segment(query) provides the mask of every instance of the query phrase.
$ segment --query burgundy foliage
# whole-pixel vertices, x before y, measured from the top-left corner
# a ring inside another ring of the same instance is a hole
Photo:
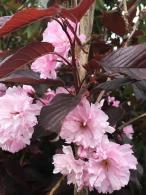
[[[24,47],[19,49],[13,54],[6,56],[11,51],[2,51],[0,54],[0,82],[4,83],[10,86],[14,84],[27,85],[33,85],[36,89],[36,95],[43,96],[43,92],[50,87],[55,91],[56,87],[65,86],[67,89],[71,86],[75,85],[75,92],[66,94],[62,93],[56,95],[48,105],[43,106],[38,120],[39,124],[35,127],[35,131],[32,138],[32,144],[23,151],[13,156],[8,153],[4,159],[0,160],[0,164],[4,170],[0,170],[4,178],[0,183],[3,187],[2,194],[8,194],[4,188],[6,183],[9,188],[19,185],[20,189],[24,189],[24,195],[29,194],[46,194],[51,191],[50,188],[56,184],[56,180],[60,179],[60,176],[52,177],[52,166],[46,169],[47,165],[52,163],[52,156],[62,143],[58,141],[53,143],[55,137],[60,131],[63,121],[69,112],[71,112],[80,102],[83,96],[86,96],[91,102],[95,103],[102,92],[105,99],[103,107],[104,112],[109,116],[108,122],[113,126],[120,124],[129,117],[125,110],[130,108],[123,103],[117,108],[109,106],[105,94],[108,95],[111,91],[115,91],[127,85],[132,86],[136,97],[140,100],[145,100],[146,92],[146,43],[125,47],[121,47],[119,41],[117,50],[113,52],[112,43],[108,44],[104,40],[97,37],[91,41],[91,49],[88,63],[84,65],[87,73],[83,81],[81,82],[77,73],[77,69],[75,55],[75,42],[72,43],[71,48],[72,62],[69,62],[70,67],[60,67],[57,80],[49,79],[40,79],[40,75],[32,71],[29,66],[33,61],[42,56],[53,52],[54,48],[52,44],[45,42],[34,42],[29,44]],[[16,13],[12,16],[5,16],[0,18],[0,37],[4,36],[40,20],[62,17],[63,20],[67,18],[78,23],[86,13],[95,0],[82,0],[80,4],[74,8],[66,9],[53,3],[53,6],[46,9],[31,8],[25,9]],[[122,37],[127,34],[127,30],[124,19],[117,9],[113,11],[103,12],[100,17],[102,23],[104,27]],[[142,174],[142,167],[138,164],[138,170],[131,172],[130,182],[129,186],[118,192],[113,193],[113,195],[133,195],[131,188],[135,185],[136,190],[142,188],[139,181]],[[132,1],[128,6],[129,15],[128,20],[131,29],[133,24],[132,21],[136,13],[136,1]],[[110,138],[122,143],[128,142],[123,135],[119,138],[115,132]],[[82,45],[73,28],[67,24],[70,29],[73,33],[76,42],[81,49]],[[64,182],[61,187],[62,194],[65,194],[64,189]],[[11,184],[9,177],[14,181]],[[67,85],[69,78],[71,84]],[[115,17],[117,21],[117,25],[115,25]],[[12,188],[12,193],[15,192],[15,189]],[[68,194],[72,193],[67,189]],[[69,76],[63,73],[69,73]],[[66,27],[66,23],[62,24]],[[41,170],[39,169],[41,165]]]

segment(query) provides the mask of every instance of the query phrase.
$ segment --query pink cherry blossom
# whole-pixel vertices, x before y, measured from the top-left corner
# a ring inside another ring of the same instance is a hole
[[[54,52],[65,58],[66,58],[70,57],[68,55],[70,48],[70,42],[66,34],[63,30],[60,24],[55,20],[54,20],[50,22],[49,21],[48,25],[43,34],[43,42],[48,42],[52,44],[55,47]],[[53,54],[50,54],[43,56],[36,59],[32,64],[31,69],[36,72],[38,72],[40,73],[40,77],[44,79],[50,78],[51,79],[55,79],[56,77],[56,70],[61,64],[61,63],[57,61],[61,61],[63,62],[62,58],[57,55]],[[74,35],[69,28],[68,26],[67,29],[72,41],[74,39]],[[77,25],[73,22],[69,20],[68,21],[75,31],[76,26]],[[79,38],[82,40],[80,41],[85,41],[85,37],[84,35],[80,35]],[[79,34],[79,30],[77,30],[77,34]],[[61,22],[62,23],[61,19],[57,19]]]
[[[108,97],[108,103],[113,103],[111,102],[115,101],[115,97],[111,96],[113,97],[109,96]]]
[[[48,105],[51,101],[56,95],[55,91],[54,91],[49,88],[45,94],[44,94],[42,98],[40,98],[41,102],[43,102],[44,105]]]
[[[101,139],[103,135],[107,132],[111,133],[115,131],[115,129],[109,126],[108,120],[108,116],[95,104],[90,105],[89,101],[85,98],[83,98],[79,105],[72,111],[67,115],[64,121],[61,129],[60,136],[63,140],[64,138],[67,143],[76,143],[77,145],[81,145],[86,148],[89,147],[94,148]]]
[[[33,98],[29,97],[27,93],[20,87],[13,87],[7,89],[6,94],[1,97],[0,98],[0,146],[2,149],[10,152],[13,153],[17,152],[26,146],[30,144],[30,140],[34,131],[34,126],[38,123],[37,120],[36,116],[40,114],[41,107],[39,104],[33,103]]]
[[[97,147],[93,149],[94,148],[88,148],[79,147],[75,160],[72,150],[70,146],[63,146],[63,154],[58,154],[54,155],[53,159],[54,169],[54,173],[61,173],[67,177],[68,184],[72,183],[76,185],[79,192],[83,188],[87,188],[91,191],[95,189],[100,193],[111,193],[116,190],[120,190],[120,189],[128,184],[130,177],[130,171],[131,169],[135,170],[137,165],[137,160],[133,154],[132,150],[131,145],[127,144],[121,145],[115,143],[108,140],[107,136],[103,136],[101,143],[99,143]]]
[[[40,78],[45,79],[49,78],[50,79],[55,79],[56,77],[56,71],[55,71],[57,67],[57,56],[52,54],[48,54],[48,55],[43,56],[36,59],[32,64],[31,69],[35,72],[39,72],[40,74]]]
[[[48,105],[51,101],[56,95],[61,93],[68,94],[69,92],[73,94],[75,93],[75,91],[74,87],[69,87],[66,89],[62,87],[58,87],[55,91],[50,89],[50,87],[45,94],[44,94],[42,98],[40,98],[41,102],[43,102],[43,104]]]
[[[134,130],[132,125],[129,125],[125,127],[124,126],[123,131],[129,139],[132,139],[133,138]]]
[[[114,97],[108,96],[108,104],[113,106],[114,107],[118,108],[120,104],[120,101],[116,100],[116,98]]]
[[[114,102],[113,100],[112,106],[118,108],[120,103],[120,101],[116,100]]]
[[[58,87],[56,90],[56,94],[65,93],[63,94],[68,94],[69,92],[63,87]]]
[[[75,89],[72,85],[71,87],[63,88],[65,87],[58,87],[56,90],[56,94],[65,93],[66,94],[70,93],[74,95],[75,95]]]
[[[67,183],[70,184],[72,183],[78,186],[78,190],[82,189],[84,185],[84,181],[83,177],[84,173],[84,164],[85,162],[80,159],[76,160],[74,157],[72,150],[70,146],[64,146],[63,149],[63,154],[57,154],[53,156],[53,161],[54,167],[55,167],[53,172],[54,174],[58,173],[62,173],[63,175],[67,176]]]
[[[131,147],[132,146],[128,144],[120,145],[113,142],[109,142],[109,141],[105,135],[100,145],[97,148],[95,153],[94,151],[94,158],[90,158],[88,162],[88,166],[87,167],[89,176],[88,180],[90,188],[91,189],[95,188],[99,193],[111,193],[116,190],[120,190],[120,189],[128,184],[130,177],[130,170],[133,169],[135,170],[137,165],[137,160],[133,154]]]
[[[24,90],[27,94],[28,92],[28,95],[33,95],[35,92],[35,90],[32,86],[28,85],[23,85],[23,92]]]
[[[55,20],[54,20],[50,22],[49,21],[47,27],[43,34],[43,42],[47,42],[52,43],[52,44],[55,48],[55,52],[59,53],[61,56],[66,57],[67,57],[68,53],[70,49],[70,43],[68,38],[66,34],[59,23]],[[71,40],[75,39],[74,38],[74,35],[69,28],[68,26],[67,29],[67,30],[70,36]],[[76,26],[77,25],[73,22],[69,20],[68,21],[69,23],[75,31]],[[85,35],[81,35],[78,37],[82,40],[80,41],[85,41]],[[79,25],[78,23],[77,31],[77,35],[79,35]],[[62,21],[61,19],[57,19],[60,20],[58,21],[62,23]]]

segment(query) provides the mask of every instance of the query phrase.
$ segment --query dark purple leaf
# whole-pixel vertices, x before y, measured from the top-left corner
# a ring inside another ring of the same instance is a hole
[[[1,79],[0,78],[0,82],[9,83],[25,84],[30,85],[43,84],[47,84],[49,86],[64,86],[64,85],[63,81],[58,79],[59,80],[47,79],[40,79],[39,74],[36,73],[30,70],[18,70],[14,72],[8,76]]]
[[[92,90],[102,89],[106,91],[112,91],[117,89],[124,85],[130,84],[131,83],[135,81],[131,79],[124,77],[126,78],[119,78],[109,81],[104,82],[100,84]]]
[[[100,61],[101,64],[107,72],[112,73],[120,73],[125,74],[132,78],[139,80],[146,79],[146,43],[142,44],[140,44],[135,46],[131,46],[126,48],[121,48],[116,51],[109,54]]]
[[[108,120],[111,126],[117,125],[115,124],[122,119],[124,115],[124,110],[122,108],[118,107],[119,108],[111,107],[105,110],[105,111],[108,116],[109,116],[109,120]]]
[[[80,95],[75,96],[68,94],[59,94],[55,96],[55,97],[48,106],[43,107],[42,111],[41,112],[39,122],[40,120],[40,125],[45,129],[50,132],[59,132],[59,131],[61,128],[62,123],[67,114],[79,104],[81,97]]]
[[[135,96],[138,100],[142,100],[145,101],[146,99],[146,81],[141,81],[134,83],[133,86],[134,91],[135,95]]]
[[[28,64],[35,60],[37,58],[44,55],[50,53],[48,52],[53,52],[54,48],[52,45],[52,44],[44,42],[34,42],[36,43],[32,43],[20,49],[14,54],[6,58],[0,64],[0,78],[5,76],[10,73],[24,65]]]

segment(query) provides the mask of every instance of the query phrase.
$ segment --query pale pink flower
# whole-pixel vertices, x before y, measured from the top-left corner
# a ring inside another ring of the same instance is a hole
[[[112,106],[118,108],[120,104],[120,101],[116,100],[117,101],[113,101]]]
[[[50,87],[45,94],[44,94],[42,98],[40,98],[41,102],[43,102],[43,104],[48,105],[51,101],[56,95],[61,93],[68,94],[69,92],[73,94],[74,94],[75,90],[74,87],[69,87],[67,91],[64,87],[58,87],[55,91],[50,89]]]
[[[72,183],[77,186],[78,191],[84,188],[89,188],[90,191],[96,189],[100,193],[111,193],[116,190],[120,190],[120,189],[128,184],[130,177],[130,170],[135,170],[137,165],[137,160],[134,155],[130,145],[128,144],[120,145],[115,143],[108,140],[107,136],[103,136],[101,143],[95,148],[88,148],[79,147],[78,151],[76,155],[77,159],[76,160],[74,156],[72,150],[70,146],[63,147],[63,154],[58,154],[54,155],[53,159],[53,163],[55,167],[54,173],[61,173],[67,177],[68,184]]]
[[[5,93],[7,89],[6,85],[2,83],[0,83],[0,96],[3,96]]]
[[[43,35],[43,42],[48,42],[52,44],[55,48],[55,52],[56,52],[63,56],[64,57],[66,57],[67,56],[70,49],[70,43],[68,38],[66,34],[63,30],[61,26],[57,21],[54,20],[50,22],[49,21],[47,27],[44,32]],[[73,36],[72,33],[68,33],[71,35],[72,35],[73,38]],[[60,22],[62,21],[60,20],[59,20]]]
[[[63,87],[58,87],[56,90],[56,94],[65,93],[65,94],[72,93],[70,94],[75,94],[75,89],[72,85],[71,87],[67,87],[67,89],[66,89]]]
[[[120,190],[120,189],[128,184],[130,177],[130,170],[133,169],[135,170],[137,165],[137,160],[133,154],[131,147],[132,146],[128,144],[120,145],[113,142],[109,142],[109,141],[105,135],[100,145],[97,148],[95,153],[94,151],[94,158],[89,159],[87,168],[88,170],[88,175],[89,177],[87,182],[89,182],[88,186],[92,189],[94,188],[100,193],[111,193],[116,190]]]
[[[24,91],[29,95],[33,95],[35,92],[35,90],[32,86],[28,85],[23,85],[23,91]]]
[[[65,58],[66,58],[70,57],[68,55],[70,48],[70,43],[68,38],[66,34],[63,30],[60,24],[55,20],[49,22],[47,27],[43,34],[43,42],[48,42],[52,44],[55,47],[54,52],[58,53],[61,56]],[[55,79],[56,77],[56,70],[61,64],[59,61],[65,62],[64,61],[62,58],[57,55],[53,54],[49,54],[38,58],[33,62],[31,67],[33,71],[38,72],[40,73],[40,77],[44,79],[50,78],[51,79]],[[72,40],[74,39],[74,35],[68,27],[67,26],[67,30]],[[76,26],[77,25],[73,22],[69,20],[68,21],[75,31]],[[85,36],[84,35],[80,35],[81,42],[85,40]],[[77,30],[77,34],[79,34],[79,30]],[[61,19],[57,19],[61,22],[62,22]]]
[[[52,54],[48,54],[46,55],[45,55],[36,59],[33,63],[32,62],[31,69],[35,72],[39,72],[40,74],[40,78],[45,79],[49,78],[50,79],[55,79],[57,77],[56,72],[56,68],[58,67],[57,64],[57,56]]]
[[[40,98],[41,102],[43,102],[43,104],[48,105],[56,95],[55,91],[54,91],[49,88],[45,94],[44,94],[42,98]]]
[[[13,87],[7,89],[6,94],[1,97],[0,98],[0,147],[4,150],[14,153],[20,150],[25,147],[25,146],[30,144],[30,140],[34,131],[34,126],[38,123],[37,120],[36,116],[40,114],[41,106],[37,104],[33,103],[33,98],[29,97],[27,93],[20,87]]]
[[[109,96],[108,97],[108,103],[113,103],[111,102],[115,101],[115,97],[111,96],[113,97]]]
[[[114,107],[118,108],[120,104],[120,101],[116,100],[115,97],[108,96],[108,102],[109,106],[110,104]]]
[[[79,146],[77,150],[77,155],[78,153],[79,158],[83,159],[87,159],[92,158],[94,157],[95,149],[96,148],[89,148],[91,147],[87,148],[82,147],[84,146]]]
[[[123,131],[129,139],[132,139],[133,138],[134,130],[132,125],[129,125],[125,127],[124,126]]]
[[[55,48],[55,52],[59,53],[61,56],[66,57],[68,56],[68,53],[70,49],[70,43],[68,38],[66,34],[59,23],[55,20],[54,20],[50,22],[49,21],[47,27],[43,34],[43,42],[48,42],[52,44]],[[68,26],[67,29],[72,41],[74,39],[74,35],[69,28]],[[76,26],[77,25],[73,22],[69,20],[68,21],[74,30],[75,30]],[[81,35],[78,37],[82,40],[80,41],[85,41],[85,35]],[[77,31],[77,35],[79,35],[79,25],[78,23]],[[61,19],[57,19],[61,22],[62,23]]]
[[[68,94],[69,92],[63,87],[58,87],[56,90],[56,94],[65,93],[63,94]]]
[[[72,183],[78,186],[78,190],[82,189],[84,185],[84,181],[83,177],[84,173],[84,166],[85,162],[80,159],[76,160],[74,157],[72,150],[70,146],[63,146],[63,154],[57,154],[53,156],[53,161],[54,167],[55,167],[53,172],[54,174],[58,173],[62,173],[63,175],[67,176],[67,183],[70,184]]]
[[[106,132],[110,133],[114,133],[115,129],[109,126],[108,120],[108,116],[96,105],[91,103],[91,106],[89,102],[86,98],[83,98],[79,105],[72,111],[67,115],[64,121],[61,129],[60,136],[61,138],[66,140],[67,143],[76,143],[77,145],[81,145],[86,148],[89,147],[94,148],[100,141],[102,137]]]

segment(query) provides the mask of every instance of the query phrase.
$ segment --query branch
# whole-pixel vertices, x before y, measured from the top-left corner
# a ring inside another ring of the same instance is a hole
[[[127,39],[127,40],[124,45],[125,47],[129,46],[130,43],[135,33],[138,28],[140,22],[139,19],[138,19],[134,26],[133,27],[133,28]]]
[[[117,129],[121,130],[125,127],[136,121],[141,118],[146,117],[146,113],[144,113],[140,115],[136,117],[135,117],[122,125]]]
[[[125,24],[127,32],[129,32],[130,28],[129,29],[129,25],[130,27],[128,18],[129,14],[128,15],[127,1],[125,0],[123,0],[123,10],[124,14],[123,12],[123,17]]]
[[[47,195],[55,195],[57,191],[65,177],[63,175],[59,180],[58,182],[57,180],[57,182],[53,188],[52,187],[51,191],[46,194]]]

